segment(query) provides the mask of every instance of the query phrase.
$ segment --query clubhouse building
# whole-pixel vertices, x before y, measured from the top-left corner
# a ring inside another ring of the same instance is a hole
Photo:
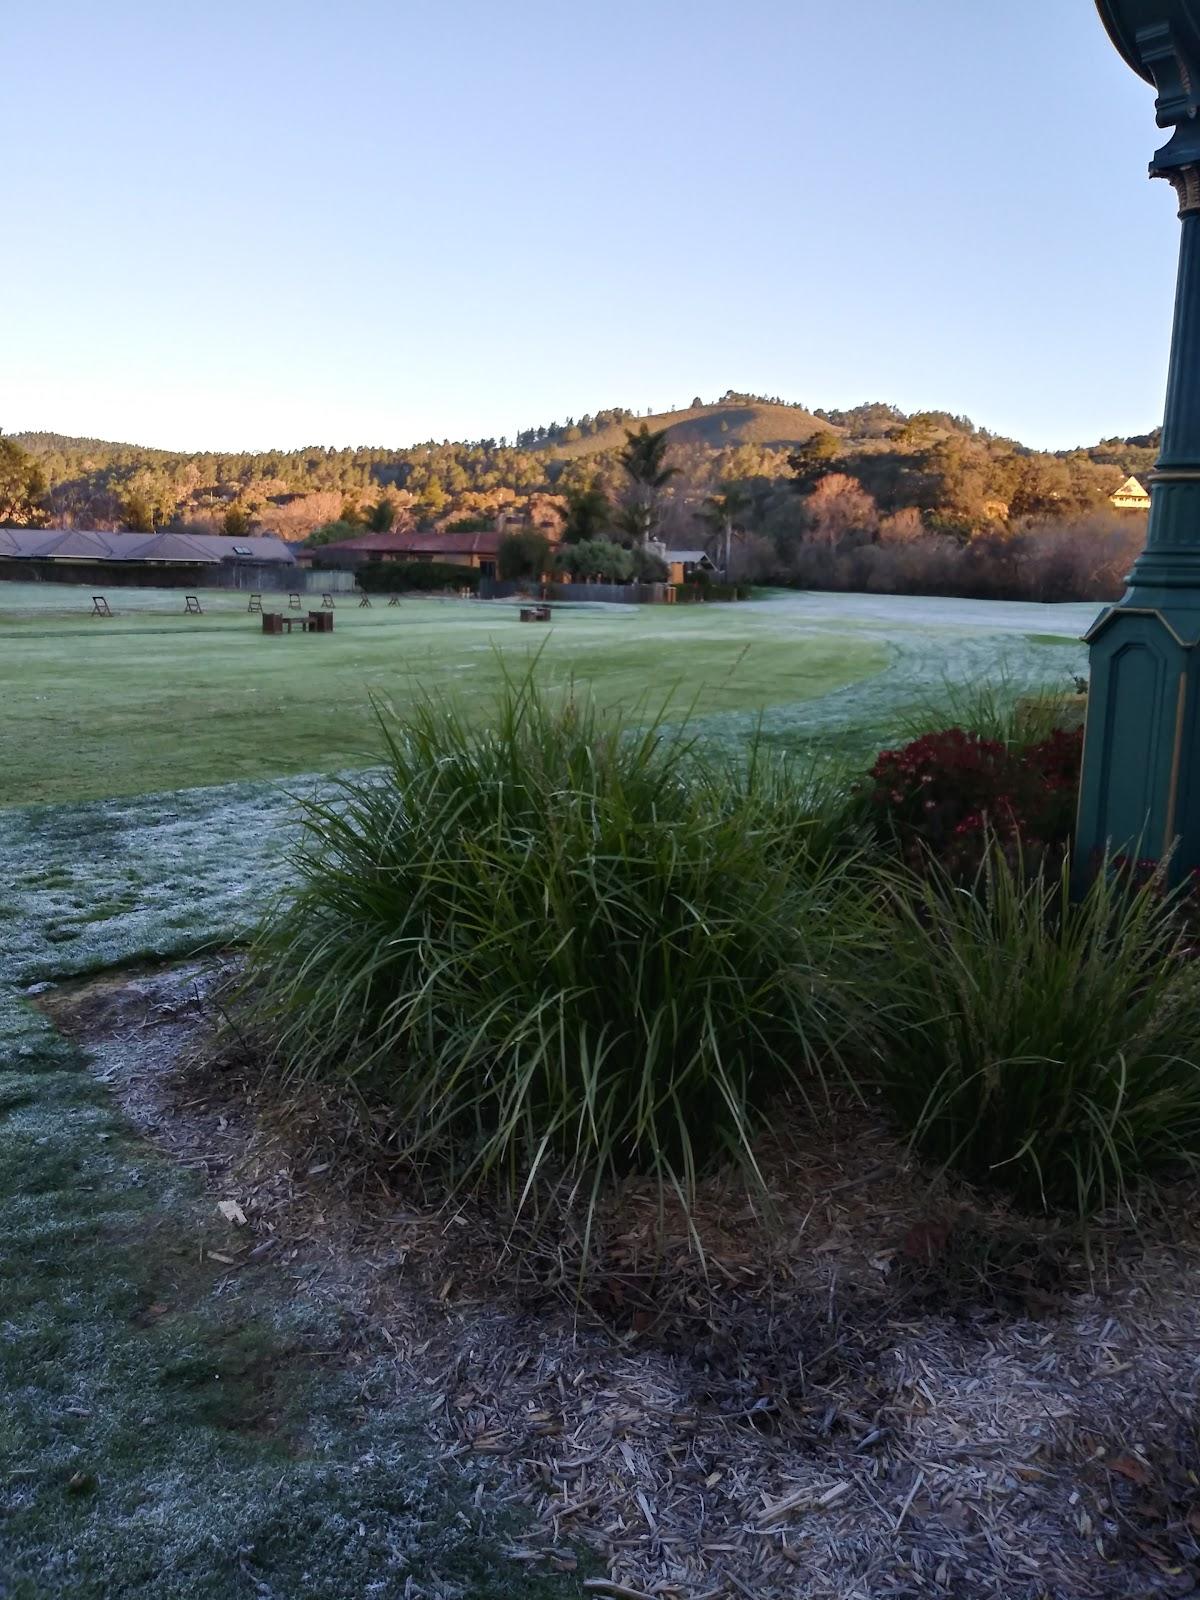
[[[0,528],[0,580],[50,581],[131,586],[260,588],[277,587],[290,576],[295,577],[296,559],[292,545],[278,538],[252,535],[239,538],[169,530],[151,534],[70,529]]]

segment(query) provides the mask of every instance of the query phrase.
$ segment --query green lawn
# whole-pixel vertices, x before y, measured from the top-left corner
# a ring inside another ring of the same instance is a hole
[[[579,1593],[578,1581],[542,1582],[503,1560],[498,1530],[430,1460],[428,1443],[401,1406],[373,1404],[388,1375],[325,1356],[346,1336],[310,1295],[269,1265],[228,1272],[201,1251],[217,1228],[212,1195],[128,1133],[106,1092],[18,993],[27,983],[243,937],[285,876],[290,788],[374,754],[368,690],[401,705],[422,688],[454,691],[484,712],[501,660],[519,671],[541,645],[540,673],[587,684],[607,702],[672,695],[707,735],[736,742],[755,729],[784,748],[831,744],[864,761],[907,711],[1002,674],[1014,688],[1067,685],[1086,657],[1076,642],[1093,609],[789,594],[733,607],[564,609],[549,628],[522,626],[510,607],[428,600],[338,608],[333,636],[265,638],[236,595],[205,596],[206,616],[185,618],[180,595],[157,590],[114,595],[114,620],[89,619],[89,590],[0,583],[0,1327],[0,1595],[6,1600],[250,1600],[453,1594],[474,1599]]]
[[[374,693],[400,708],[422,690],[450,691],[483,713],[501,666],[523,672],[540,648],[537,671],[549,681],[584,683],[605,703],[669,699],[720,737],[743,738],[760,719],[766,734],[785,743],[885,732],[891,715],[951,683],[1004,674],[1024,683],[1067,683],[1084,658],[1074,641],[1094,609],[830,595],[777,595],[742,605],[556,608],[551,626],[521,625],[514,605],[424,598],[360,610],[351,596],[338,605],[333,634],[266,637],[242,597],[225,591],[203,594],[204,616],[186,616],[181,594],[162,590],[113,592],[114,618],[89,617],[90,589],[0,583],[0,695],[5,733],[0,804],[71,802],[342,768],[371,761],[376,739],[369,697]]]
[[[766,618],[756,607],[562,608],[549,627],[521,625],[514,606],[420,599],[359,611],[352,600],[337,608],[334,634],[267,637],[236,595],[206,596],[204,617],[183,616],[181,597],[169,597],[174,610],[132,609],[123,596],[115,597],[116,618],[88,618],[81,596],[74,611],[7,607],[8,586],[0,585],[0,695],[8,736],[0,783],[0,803],[78,800],[350,766],[370,760],[374,741],[370,694],[401,707],[423,689],[449,689],[482,708],[502,660],[510,670],[523,671],[540,645],[539,672],[550,680],[587,682],[606,703],[673,694],[679,707],[694,702],[705,715],[806,702],[883,670],[887,644],[871,634],[810,628],[801,638],[787,616]]]
[[[258,1263],[194,1178],[124,1129],[107,1093],[41,1018],[0,991],[0,1596],[12,1600],[344,1600],[348,1596],[470,1596],[472,1600],[567,1600],[579,1583],[533,1576],[503,1554],[516,1528],[474,1507],[468,1482],[438,1466],[420,1418],[396,1396],[395,1375],[379,1357],[350,1354],[353,1333],[308,1286],[268,1262]]]

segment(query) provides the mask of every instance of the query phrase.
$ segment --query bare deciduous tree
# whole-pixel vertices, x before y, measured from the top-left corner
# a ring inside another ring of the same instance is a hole
[[[803,503],[809,540],[833,549],[841,545],[852,535],[860,535],[863,540],[873,539],[879,527],[879,516],[876,502],[855,479],[840,473],[831,473],[822,478]]]

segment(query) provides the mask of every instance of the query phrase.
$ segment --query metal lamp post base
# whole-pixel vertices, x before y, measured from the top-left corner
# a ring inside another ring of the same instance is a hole
[[[1091,675],[1076,842],[1076,880],[1085,882],[1099,860],[1116,855],[1168,862],[1174,880],[1200,867],[1200,0],[1098,0],[1099,10],[1119,50],[1132,67],[1157,88],[1157,121],[1175,132],[1151,162],[1150,175],[1169,179],[1177,193],[1182,222],[1179,270],[1161,453],[1150,483],[1151,505],[1146,547],[1133,569],[1125,597],[1101,616],[1090,631]]]

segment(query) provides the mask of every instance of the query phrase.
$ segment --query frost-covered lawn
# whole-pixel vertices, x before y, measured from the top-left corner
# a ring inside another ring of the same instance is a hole
[[[242,936],[283,881],[289,810],[304,784],[259,783],[230,785],[68,806],[0,808],[0,922],[8,934],[0,960],[0,981],[21,985],[150,956],[187,952]]]
[[[251,714],[229,706],[234,687],[206,687],[187,718],[177,702],[190,700],[197,648],[212,671],[222,658],[220,637],[163,647],[156,633],[92,634],[83,640],[102,661],[138,660],[136,683],[88,676],[70,654],[71,632],[0,631],[0,703],[6,734],[0,784],[26,801],[45,791],[77,794],[77,803],[0,806],[0,923],[8,932],[7,973],[23,982],[240,936],[281,881],[291,798],[329,772],[370,757],[375,734],[366,699],[368,679],[352,666],[360,646],[380,670],[374,682],[398,707],[421,685],[467,691],[483,713],[500,643],[514,666],[524,665],[530,630],[499,609],[416,600],[401,612],[340,613],[333,639],[228,637],[234,658],[255,660],[290,706],[271,712],[272,739],[255,745],[247,730]],[[931,721],[953,690],[1003,680],[1013,688],[1066,687],[1087,662],[1078,638],[1094,608],[782,593],[749,605],[688,608],[591,608],[570,613],[545,632],[542,670],[576,678],[611,698],[661,697],[677,683],[677,698],[708,736],[735,742],[760,732],[782,748],[831,747],[865,760],[905,716],[928,706]],[[224,768],[239,763],[284,772],[304,760],[311,731],[326,728],[306,762],[312,774],[219,784]],[[31,644],[47,655],[38,677],[24,657]],[[164,782],[174,763],[194,786]],[[108,693],[116,703],[106,721],[95,708]],[[112,798],[86,798],[97,784],[116,792]],[[332,661],[323,652],[332,643],[346,652]],[[245,617],[234,611],[225,621],[239,630]],[[62,720],[35,711],[52,702]],[[274,669],[291,661],[294,680]],[[0,615],[11,588],[0,584]]]
[[[512,605],[417,599],[358,611],[352,598],[338,607],[333,635],[265,637],[236,594],[204,595],[205,616],[184,616],[181,597],[164,590],[113,595],[116,617],[88,617],[89,593],[71,586],[0,584],[0,698],[5,732],[0,804],[58,803],[342,768],[370,761],[375,736],[369,699],[372,692],[401,708],[423,689],[449,690],[483,715],[500,663],[521,672],[540,648],[537,673],[552,682],[581,681],[608,704],[669,696],[721,732],[738,737],[763,713],[769,730],[790,740],[871,723],[949,676],[963,678],[1005,670],[1024,678],[1063,682],[1082,654],[1070,641],[1089,620],[1092,607],[1013,606],[875,597],[782,594],[735,607],[557,607],[550,627],[522,626]]]
[[[495,1596],[552,1592],[504,1563],[445,1480],[432,1473],[419,1434],[394,1407],[373,1404],[382,1374],[325,1362],[340,1333],[267,1265],[232,1272],[201,1251],[215,1224],[195,1182],[133,1140],[79,1060],[20,995],[24,985],[149,955],[176,953],[241,937],[284,879],[290,795],[335,769],[371,759],[370,688],[401,706],[419,687],[450,688],[482,708],[501,653],[516,668],[541,644],[540,671],[566,683],[572,675],[609,701],[675,692],[710,736],[737,742],[756,727],[780,746],[841,746],[864,757],[912,709],[940,701],[950,687],[1004,677],[1012,687],[1065,686],[1085,662],[1077,638],[1093,609],[780,594],[746,606],[565,610],[550,629],[522,628],[509,608],[421,600],[359,612],[340,606],[333,637],[264,639],[236,596],[219,596],[202,619],[183,618],[178,594],[120,596],[114,621],[89,620],[80,592],[0,584],[0,717],[4,729],[0,813],[0,1595],[6,1600],[153,1595],[156,1600],[428,1595]]]
[[[209,601],[201,618],[156,610],[127,610],[123,596],[111,621],[76,612],[14,611],[7,584],[0,587],[0,691],[8,737],[0,779],[0,803],[77,800],[352,766],[369,760],[374,738],[371,693],[402,707],[424,688],[448,690],[482,711],[502,658],[510,670],[523,671],[540,646],[538,673],[553,681],[584,680],[607,702],[630,701],[650,691],[723,711],[804,702],[883,670],[887,646],[871,629],[841,632],[800,622],[771,606],[683,608],[589,607],[559,609],[550,628],[520,625],[516,606],[420,599],[359,610],[352,599],[336,609],[334,634],[265,637],[258,618],[233,609],[231,596]]]
[[[349,1331],[311,1292],[296,1292],[284,1265],[248,1256],[197,1181],[122,1128],[108,1097],[65,1043],[10,994],[0,998],[0,1468],[0,1594],[7,1600],[208,1600],[474,1597],[497,1600],[578,1593],[515,1566],[502,1552],[508,1528],[488,1524],[473,1506],[468,1487],[441,1469],[388,1369],[376,1359],[343,1356]]]
[[[238,935],[280,879],[280,797],[262,785],[121,802],[0,812],[5,907],[0,952],[0,1595],[6,1600],[262,1600],[343,1600],[350,1595],[392,1600],[509,1600],[577,1594],[578,1584],[534,1576],[503,1553],[518,1528],[486,1516],[465,1485],[435,1463],[429,1443],[386,1364],[349,1353],[350,1328],[272,1257],[247,1256],[198,1177],[151,1149],[122,1123],[108,1094],[20,991],[30,980]]]

